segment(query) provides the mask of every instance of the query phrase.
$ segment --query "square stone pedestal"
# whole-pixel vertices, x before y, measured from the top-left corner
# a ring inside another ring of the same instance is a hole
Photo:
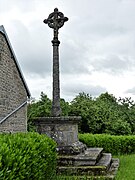
[[[57,147],[58,153],[61,154],[77,154],[81,153],[85,151],[86,147],[83,143],[78,140],[78,124],[81,119],[81,117],[72,116],[68,116],[66,117],[41,117],[34,119],[34,122],[36,126],[37,130],[38,133],[47,135],[56,141],[58,146]]]
[[[117,159],[112,158],[111,154],[109,153],[105,153],[103,152],[103,148],[86,148],[86,145],[85,145],[78,140],[78,124],[81,119],[81,117],[74,117],[70,116],[68,117],[48,117],[36,118],[35,121],[34,121],[38,132],[42,134],[46,134],[57,142],[57,150],[59,154],[58,159],[57,174],[60,175],[67,175],[72,177],[73,176],[77,174],[82,180],[84,176],[87,176],[90,180],[94,175],[94,179],[99,179],[100,176],[104,179],[114,179],[115,176],[119,166],[119,160]]]

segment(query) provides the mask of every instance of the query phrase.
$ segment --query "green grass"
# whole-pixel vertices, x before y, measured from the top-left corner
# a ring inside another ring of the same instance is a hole
[[[118,157],[120,160],[120,165],[116,178],[116,180],[135,180],[135,154],[131,154],[133,155],[122,155]]]
[[[120,166],[116,176],[115,180],[135,180],[135,154],[130,154],[132,155],[125,155],[117,156],[118,159],[119,157],[120,162]],[[65,177],[63,176],[59,177],[61,176],[57,177],[57,180],[76,180],[80,179],[76,176],[72,177],[72,178],[67,176]],[[80,180],[87,180],[87,178],[85,177]]]

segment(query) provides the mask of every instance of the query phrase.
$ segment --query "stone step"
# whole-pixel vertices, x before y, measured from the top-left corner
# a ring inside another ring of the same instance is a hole
[[[72,175],[77,176],[75,175],[80,176],[90,176],[101,175],[105,175],[106,173],[106,168],[103,166],[62,166],[58,167],[57,171],[59,175],[70,175],[74,176]]]
[[[104,166],[84,166],[80,167],[82,166],[76,167],[67,167],[69,166],[65,167],[66,166],[62,167],[59,167],[58,169],[58,173],[59,175],[63,175],[63,177],[67,175],[68,177],[72,177],[77,176],[77,179],[80,180],[84,179],[84,177],[87,177],[88,180],[91,179],[96,180],[96,179],[113,180],[116,176],[117,170],[118,172],[119,163],[119,159],[115,158],[114,160],[114,157],[111,161],[110,167],[109,170],[106,169],[107,165],[107,163],[104,164]]]
[[[81,153],[77,155],[67,155],[69,156],[63,155],[58,157],[58,165],[63,166],[94,166],[99,160],[101,156],[103,149],[104,148],[89,148],[83,153]]]
[[[103,153],[101,157],[97,163],[96,165],[98,166],[102,166],[106,167],[106,169],[107,171],[110,167],[112,159],[112,157],[111,153]]]

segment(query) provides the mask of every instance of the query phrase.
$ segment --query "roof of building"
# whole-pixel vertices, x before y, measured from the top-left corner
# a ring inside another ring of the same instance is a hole
[[[18,71],[21,79],[22,79],[22,81],[27,93],[27,96],[30,97],[31,95],[25,80],[22,72],[16,57],[13,49],[10,42],[7,34],[3,25],[1,25],[0,28],[0,32],[4,35],[10,50],[13,57],[13,59],[17,68]]]

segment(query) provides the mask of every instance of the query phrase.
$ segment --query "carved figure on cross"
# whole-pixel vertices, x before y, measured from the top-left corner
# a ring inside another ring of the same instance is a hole
[[[47,23],[49,27],[54,29],[54,39],[57,40],[58,40],[58,29],[62,27],[64,24],[64,22],[68,21],[68,18],[63,16],[65,15],[61,12],[59,12],[57,8],[55,8],[53,13],[51,13],[48,17],[48,18],[43,21],[46,25]]]

